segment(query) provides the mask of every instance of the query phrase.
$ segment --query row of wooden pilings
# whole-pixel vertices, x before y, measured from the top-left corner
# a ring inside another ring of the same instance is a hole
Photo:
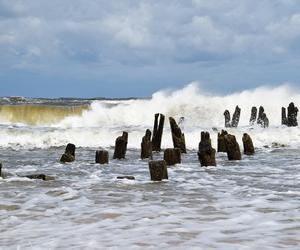
[[[293,127],[298,126],[297,117],[298,112],[298,108],[295,106],[293,102],[291,102],[287,108],[283,107],[282,106],[281,115],[281,124],[289,127]],[[263,106],[260,106],[258,111],[256,107],[252,107],[251,112],[249,123],[251,126],[255,124],[257,124],[264,128],[270,127],[269,126],[269,120],[266,114]],[[241,109],[237,105],[236,107],[231,120],[230,110],[225,110],[224,115],[223,113],[225,120],[225,127],[238,127],[239,122],[241,113]]]
[[[173,144],[174,148],[168,148],[164,150],[163,160],[153,161],[153,152],[161,152],[161,144],[165,119],[164,114],[155,114],[153,133],[153,135],[149,129],[147,129],[141,143],[141,159],[149,159],[149,168],[151,180],[156,181],[160,181],[164,179],[168,179],[167,166],[170,166],[181,163],[181,154],[186,152],[185,137],[174,118],[170,117],[169,120],[171,129]],[[227,133],[226,131],[222,130],[222,132],[218,134],[218,152],[227,152],[228,160],[241,160],[241,154],[239,145],[236,140],[235,136]],[[216,166],[216,161],[215,157],[216,151],[211,144],[210,134],[207,132],[201,132],[201,140],[199,144],[198,158],[202,166]],[[113,159],[125,159],[128,140],[128,132],[123,132],[122,136],[118,137],[115,142],[115,146],[114,150]],[[75,161],[75,144],[68,144],[60,160],[62,163]],[[107,150],[96,150],[95,162],[101,164],[109,164],[109,155]],[[252,141],[248,134],[244,134],[243,138],[244,150],[244,154],[254,154],[254,149]]]

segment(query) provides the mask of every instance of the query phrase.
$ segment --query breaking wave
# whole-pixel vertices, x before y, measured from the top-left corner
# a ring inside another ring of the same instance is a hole
[[[288,85],[283,85],[276,87],[260,87],[255,89],[242,91],[227,95],[217,95],[205,92],[196,83],[192,83],[179,90],[166,90],[155,93],[148,99],[117,100],[111,101],[104,100],[94,101],[89,105],[59,107],[55,106],[35,105],[22,105],[0,106],[0,121],[1,125],[0,134],[1,139],[0,146],[44,147],[59,146],[71,141],[80,146],[113,146],[115,137],[125,130],[129,131],[129,147],[139,147],[141,139],[146,128],[152,129],[154,113],[163,113],[167,117],[171,116],[178,120],[181,115],[185,117],[184,129],[188,148],[197,148],[200,133],[203,129],[211,131],[213,141],[218,133],[211,128],[221,129],[224,125],[223,111],[227,108],[232,114],[237,104],[242,109],[240,127],[232,132],[239,137],[246,131],[250,131],[257,146],[271,145],[273,143],[279,143],[287,145],[294,145],[300,143],[300,130],[296,128],[288,128],[281,126],[281,107],[287,107],[292,100],[298,107],[300,103],[300,91]],[[270,128],[264,129],[248,126],[249,122],[251,107],[263,105],[270,122]],[[166,133],[163,139],[163,146],[171,146],[171,137],[168,132],[169,125],[165,124]]]

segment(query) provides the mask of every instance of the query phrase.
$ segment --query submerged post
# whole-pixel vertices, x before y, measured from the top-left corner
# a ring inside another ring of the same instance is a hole
[[[212,149],[210,135],[208,132],[201,132],[201,140],[199,144],[198,158],[201,164],[201,166],[216,166],[216,163],[215,156],[216,151],[213,147]]]
[[[74,144],[70,143],[66,146],[65,152],[62,156],[60,160],[60,162],[64,163],[69,162],[73,162],[75,159],[75,154],[76,146]]]
[[[167,166],[171,166],[176,164],[180,164],[181,162],[181,150],[178,148],[169,148],[164,150],[164,159],[167,165]]]
[[[161,161],[149,161],[149,166],[150,176],[152,181],[161,181],[164,179],[168,179],[168,174],[166,162],[163,160]]]
[[[163,114],[155,114],[154,129],[153,128],[152,143],[152,150],[158,152],[162,151],[161,150],[161,142],[163,133],[163,129],[164,125],[165,117]],[[159,123],[158,121],[159,118]]]
[[[172,137],[174,148],[179,148],[181,151],[181,153],[186,153],[186,150],[185,137],[181,130],[177,124],[174,118],[170,117],[169,116],[169,120],[171,129]]]
[[[151,131],[148,129],[147,128],[145,135],[142,139],[141,146],[141,159],[145,159],[148,158],[152,159],[152,148],[151,135]]]
[[[114,152],[113,159],[124,159],[126,154],[127,148],[128,138],[128,134],[127,132],[123,132],[122,136],[119,136],[116,140],[115,144],[115,148]]]
[[[101,164],[108,164],[109,162],[109,156],[108,151],[104,150],[98,150],[97,152],[96,150],[95,162]]]

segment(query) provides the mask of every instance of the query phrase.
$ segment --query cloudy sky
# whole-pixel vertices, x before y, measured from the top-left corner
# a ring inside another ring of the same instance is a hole
[[[14,95],[50,97],[67,96],[89,97],[98,96],[114,97],[147,96],[162,88],[179,88],[192,81],[199,81],[204,89],[224,93],[258,86],[263,84],[274,85],[289,82],[297,86],[300,82],[300,2],[295,0],[147,0],[25,0],[0,0],[0,96]]]

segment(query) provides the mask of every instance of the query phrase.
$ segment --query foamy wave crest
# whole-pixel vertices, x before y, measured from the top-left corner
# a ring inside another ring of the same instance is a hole
[[[252,90],[248,90],[224,96],[210,94],[205,92],[200,89],[197,83],[191,83],[182,89],[174,91],[161,91],[154,94],[150,100],[135,100],[123,101],[114,106],[109,106],[105,103],[100,101],[96,101],[91,104],[90,110],[85,110],[80,117],[76,116],[68,117],[55,125],[61,127],[88,127],[111,126],[149,126],[153,124],[153,115],[156,113],[164,113],[167,117],[171,116],[176,117],[184,116],[186,125],[190,126],[213,127],[211,126],[219,127],[223,126],[224,122],[223,111],[228,108],[232,113],[238,104],[242,110],[240,124],[242,126],[248,125],[250,116],[251,107],[263,105],[266,113],[269,118],[271,126],[278,126],[281,122],[281,106],[286,107],[292,100],[296,105],[300,103],[300,92],[288,85],[283,85],[275,88],[267,87],[262,87]]]

